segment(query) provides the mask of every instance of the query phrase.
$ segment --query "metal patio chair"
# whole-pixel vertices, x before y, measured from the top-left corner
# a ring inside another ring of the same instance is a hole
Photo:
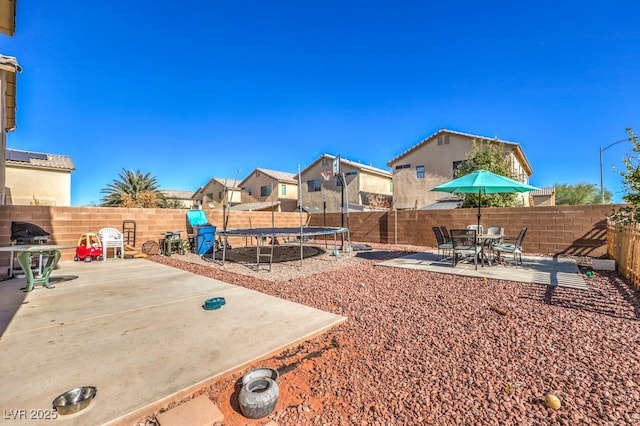
[[[498,257],[502,253],[511,253],[513,256],[514,264],[517,269],[518,263],[522,264],[522,251],[523,253],[522,245],[527,231],[526,227],[522,228],[517,237],[513,243],[509,243],[506,237],[504,242],[493,245],[491,249]]]
[[[482,262],[482,266],[484,266],[484,257],[482,256],[483,244],[479,244],[477,238],[475,229],[452,229],[450,232],[452,240],[453,249],[452,262],[452,266],[455,267],[459,260],[467,258],[473,258],[476,271],[479,258]]]

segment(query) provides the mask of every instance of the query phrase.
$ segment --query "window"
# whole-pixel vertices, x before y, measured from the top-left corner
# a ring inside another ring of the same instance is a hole
[[[309,180],[308,182],[307,180],[308,192],[317,192],[321,191],[322,187],[322,184],[320,180]]]
[[[455,177],[455,173],[459,166],[465,163],[466,161],[467,160],[463,160],[461,161],[454,161],[453,164],[453,169],[454,175]]]
[[[423,165],[416,167],[416,177],[420,179],[425,177],[425,166]]]
[[[409,164],[405,164],[403,165],[399,165],[395,167],[396,170],[409,168],[412,166]]]
[[[438,145],[449,144],[449,135],[439,135],[438,138]]]
[[[272,189],[270,185],[265,185],[267,186],[261,186],[260,193],[261,197],[265,197],[271,195],[271,191]]]
[[[286,186],[285,184],[281,184],[281,188],[280,193],[282,195],[286,195]]]
[[[213,193],[207,193],[205,197],[205,201],[208,202],[210,202],[214,200],[213,195]]]

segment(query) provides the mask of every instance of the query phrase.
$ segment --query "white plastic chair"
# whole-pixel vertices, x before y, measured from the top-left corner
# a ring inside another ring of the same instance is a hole
[[[477,234],[483,234],[483,225],[468,225],[466,228],[466,229],[471,230],[475,230]]]
[[[114,252],[114,258],[118,257],[118,249],[121,258],[124,258],[124,241],[123,236],[121,232],[114,228],[103,228],[99,230],[98,234],[102,244],[103,250],[103,259],[106,260],[108,253],[108,248],[113,248]]]

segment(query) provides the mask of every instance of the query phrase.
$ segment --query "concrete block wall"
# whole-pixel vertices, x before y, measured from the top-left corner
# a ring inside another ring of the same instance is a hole
[[[461,228],[477,223],[477,209],[455,209],[451,210],[410,210],[383,212],[361,212],[344,215],[333,213],[308,215],[295,212],[229,212],[227,228],[245,228],[268,227],[298,227],[301,223],[316,226],[348,226],[352,241],[413,245],[435,247],[436,243],[432,227],[444,225],[450,229]],[[561,206],[518,208],[483,208],[481,222],[484,226],[499,225],[504,227],[507,235],[515,237],[523,226],[528,228],[524,246],[526,252],[533,253],[584,255],[597,257],[606,253],[606,218],[613,210],[612,205],[587,205],[583,206]],[[81,234],[88,232],[95,232],[104,227],[113,227],[122,231],[123,220],[132,220],[136,222],[136,248],[141,249],[143,243],[150,240],[159,241],[166,231],[181,231],[185,239],[187,235],[186,209],[152,209],[84,207],[12,206],[0,206],[0,246],[10,246],[10,226],[12,221],[23,221],[36,224],[51,234],[50,243],[75,246]],[[210,223],[222,228],[223,211],[218,210],[204,210]],[[250,238],[235,237],[229,240],[232,246],[254,245]],[[0,267],[9,267],[9,253],[0,253]],[[72,260],[76,250],[63,250],[63,260]]]
[[[51,234],[49,244],[71,245],[75,246],[83,233],[92,232],[97,233],[101,228],[110,227],[122,230],[124,220],[132,220],[136,222],[136,248],[141,249],[144,242],[151,240],[156,241],[162,238],[167,231],[181,231],[183,239],[187,237],[188,223],[186,219],[186,209],[153,209],[131,208],[25,206],[0,206],[0,246],[11,246],[11,221],[29,222],[39,226]],[[228,228],[271,227],[273,219],[276,227],[300,226],[300,221],[306,222],[308,218],[305,212],[301,217],[299,213],[284,212],[272,214],[268,212],[230,212],[228,216]],[[222,210],[204,210],[210,223],[222,228]],[[0,253],[0,268],[9,267],[9,253]],[[62,260],[72,260],[76,250],[69,249],[62,252]],[[250,242],[243,238],[230,239],[231,246],[239,246]]]
[[[506,235],[516,237],[522,227],[528,228],[524,243],[525,252],[532,253],[582,255],[598,257],[606,253],[606,217],[613,212],[613,205],[585,205],[583,206],[557,206],[510,208],[485,208],[481,210],[481,224],[486,227],[494,225],[504,227]],[[366,242],[379,242],[391,244],[405,244],[434,247],[436,242],[432,227],[445,225],[448,229],[465,228],[468,224],[477,224],[477,209],[454,209],[452,210],[410,210],[383,212],[360,212],[342,216],[338,213],[326,214],[315,214],[311,216],[310,226],[341,226],[341,222],[350,229],[350,236],[353,241]]]

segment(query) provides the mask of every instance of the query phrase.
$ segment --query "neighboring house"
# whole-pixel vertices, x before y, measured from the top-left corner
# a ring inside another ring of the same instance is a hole
[[[32,205],[71,206],[71,173],[76,169],[70,157],[62,155],[40,153],[11,149],[7,149],[5,165],[5,205]]]
[[[495,139],[487,137],[442,129],[423,140],[388,162],[387,165],[392,168],[393,178],[393,200],[395,209],[418,209],[436,203],[438,199],[442,197],[442,193],[432,192],[431,188],[454,179],[454,171],[458,165],[466,160],[466,155],[473,150],[473,140],[492,143]],[[519,143],[499,140],[504,146],[505,155],[510,159],[513,176],[518,180],[527,184],[533,171]],[[529,198],[526,193],[518,195],[524,205],[529,206]]]
[[[458,208],[462,205],[463,199],[455,196],[450,196],[452,197],[447,197],[438,199],[435,203],[421,207],[420,210],[430,210],[449,209],[453,209]]]
[[[161,190],[160,192],[164,195],[166,200],[171,203],[173,202],[180,203],[182,208],[191,208],[193,205],[193,201],[192,197],[194,193],[192,191],[178,190]]]
[[[530,206],[555,206],[555,187],[549,187],[547,188],[542,188],[538,190],[533,191],[529,193],[530,201]]]
[[[373,167],[328,154],[323,154],[300,172],[301,184],[301,202],[304,209],[309,212],[340,212],[343,200],[342,181],[333,175],[327,181],[322,175],[321,171],[330,172],[334,170],[334,162],[339,163],[339,171],[346,181],[346,189],[344,193],[344,204],[352,211],[362,211],[383,210],[390,209],[392,202],[392,175],[388,171]]]
[[[241,203],[241,192],[236,179],[226,178],[220,178],[214,177],[206,184],[198,189],[192,196],[194,205],[204,209],[221,209],[226,206],[233,206]]]
[[[261,168],[255,168],[239,185],[241,192],[241,204],[254,203],[261,203],[270,202],[277,211],[291,212],[297,210],[298,188],[298,183],[296,179],[296,175],[292,173]],[[280,203],[279,207],[276,206],[277,202]]]

